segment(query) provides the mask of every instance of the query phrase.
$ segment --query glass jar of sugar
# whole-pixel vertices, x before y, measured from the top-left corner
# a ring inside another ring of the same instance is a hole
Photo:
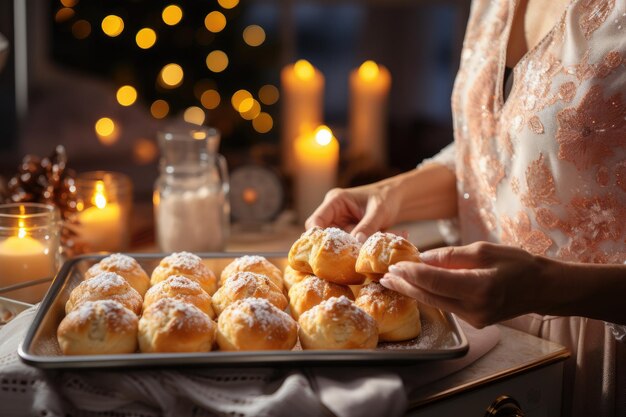
[[[230,211],[229,198],[229,183],[226,159],[218,153],[220,133],[215,128],[194,127],[173,129],[165,132],[159,132],[158,139],[161,152],[160,175],[156,182],[153,196],[157,241],[161,251],[166,252],[188,251],[193,252],[210,252],[223,251],[229,234]]]

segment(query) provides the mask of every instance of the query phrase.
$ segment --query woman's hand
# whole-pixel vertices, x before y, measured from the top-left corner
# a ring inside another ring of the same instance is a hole
[[[455,217],[457,210],[456,179],[455,174],[446,167],[436,163],[430,163],[413,170],[373,184],[345,189],[335,189],[327,193],[323,202],[307,220],[304,225],[307,229],[314,226],[327,227],[337,227],[351,232],[358,240],[363,241],[372,234],[400,222]]]
[[[529,312],[536,311],[544,300],[543,287],[545,273],[557,263],[544,258],[531,255],[522,249],[483,242],[479,242],[467,246],[441,248],[422,253],[421,258],[423,263],[403,262],[391,266],[388,272],[380,281],[383,286],[412,297],[425,304],[454,313],[475,327],[479,328]]]
[[[385,229],[395,223],[395,219],[397,215],[398,205],[391,200],[389,187],[372,185],[345,189],[334,189],[327,193],[323,202],[306,221],[304,226],[308,229],[314,226],[327,227],[337,227],[352,233],[357,239],[363,242],[370,235],[377,231]]]

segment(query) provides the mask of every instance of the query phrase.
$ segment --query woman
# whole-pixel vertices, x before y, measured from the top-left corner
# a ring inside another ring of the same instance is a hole
[[[360,239],[401,221],[459,217],[461,243],[484,242],[429,251],[422,255],[423,263],[399,263],[381,280],[381,284],[453,313],[478,327],[505,320],[509,325],[568,346],[572,354],[564,378],[564,415],[626,415],[626,307],[626,137],[626,3],[621,0],[474,0],[466,33],[461,62],[452,99],[456,142],[412,171],[368,186],[331,191],[305,225],[345,227]],[[505,82],[506,67],[512,68],[512,78]]]

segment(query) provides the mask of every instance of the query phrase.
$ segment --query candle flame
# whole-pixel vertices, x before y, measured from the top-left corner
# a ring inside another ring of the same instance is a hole
[[[18,235],[17,233],[18,238],[22,238],[26,237],[26,231],[24,219],[25,212],[25,208],[22,204],[19,207],[20,212],[20,216],[18,219]]]
[[[97,181],[95,185],[95,190],[94,195],[92,199],[92,203],[97,207],[102,210],[107,204],[107,200],[104,194],[104,185],[103,181]]]
[[[331,142],[333,135],[332,136],[332,132],[327,126],[321,125],[323,126],[318,127],[315,132],[315,139],[318,144],[322,146],[327,146]]]
[[[298,60],[294,65],[294,70],[297,77],[302,80],[309,80],[313,78],[315,73],[315,69],[308,61],[304,60]]]
[[[359,76],[363,79],[367,81],[371,81],[378,77],[379,71],[379,67],[373,60],[368,60],[361,65],[358,70]]]

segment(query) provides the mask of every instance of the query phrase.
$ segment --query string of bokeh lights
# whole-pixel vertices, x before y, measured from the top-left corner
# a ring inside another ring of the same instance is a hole
[[[254,130],[262,134],[270,132],[273,128],[274,122],[272,116],[263,110],[262,105],[271,106],[279,101],[279,90],[275,85],[267,84],[260,88],[256,98],[247,90],[241,89],[232,94],[230,103],[243,120],[250,121]],[[186,122],[202,126],[206,119],[205,111],[214,110],[224,101],[219,91],[206,80],[200,80],[194,87],[194,95],[200,103],[187,107],[183,112],[183,118]],[[55,14],[55,21],[59,24],[71,24],[71,34],[78,40],[87,39],[92,33],[92,23],[79,17],[74,8],[80,0],[60,0],[61,6]],[[163,66],[156,76],[156,83],[165,90],[175,89],[182,85],[185,75],[185,69],[175,61]],[[95,122],[94,129],[99,141],[104,145],[111,145],[117,142],[120,136],[121,125],[109,117],[102,117]],[[143,164],[151,162],[156,158],[157,150],[154,142],[144,138],[140,138],[134,142],[134,158],[137,163]],[[129,30],[120,16],[108,14],[99,23],[99,27],[106,36],[114,38]],[[216,74],[226,71],[229,65],[229,58],[227,52],[220,50],[213,50],[206,55],[205,65],[209,71]],[[147,50],[157,45],[159,36],[155,28],[143,27],[135,33],[134,42],[140,50]],[[258,25],[249,25],[243,29],[241,36],[246,45],[257,48],[265,42],[266,36],[264,29]],[[204,20],[204,29],[213,34],[219,33],[225,29],[228,22],[224,13],[216,10],[207,14]],[[175,26],[182,21],[184,13],[183,6],[171,3],[162,9],[161,19],[167,26]],[[139,97],[136,87],[130,85],[120,85],[116,93],[116,99],[120,106],[128,107],[136,103]],[[150,114],[156,119],[163,119],[170,115],[170,105],[165,98],[156,98],[149,106]],[[220,7],[225,10],[233,9],[238,6],[240,0],[216,0]]]

